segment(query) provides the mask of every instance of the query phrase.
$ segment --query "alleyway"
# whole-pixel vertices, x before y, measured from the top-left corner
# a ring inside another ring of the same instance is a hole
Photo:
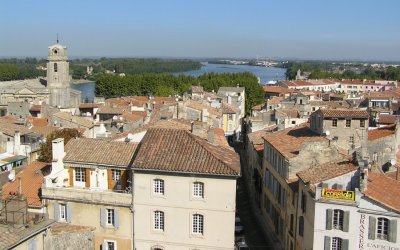
[[[239,189],[238,187],[236,199],[238,214],[239,214],[241,221],[244,227],[244,231],[246,243],[247,243],[251,250],[255,249],[260,250],[258,249],[273,250],[273,248],[266,238],[264,236],[261,229],[256,220],[256,217],[253,215],[250,202],[246,188],[242,178],[239,178],[238,181]]]

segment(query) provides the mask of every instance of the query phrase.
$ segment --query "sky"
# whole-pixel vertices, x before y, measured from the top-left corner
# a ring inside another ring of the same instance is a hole
[[[107,0],[39,0],[0,0],[0,57],[47,57],[47,46],[55,43],[58,32],[60,44],[67,46],[70,57],[171,57],[190,58],[195,57],[238,58],[280,58],[350,60],[400,61],[400,1],[396,0],[261,0],[122,0],[115,1]]]

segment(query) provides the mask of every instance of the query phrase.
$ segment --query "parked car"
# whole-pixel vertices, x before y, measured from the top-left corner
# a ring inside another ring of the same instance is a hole
[[[243,237],[242,240],[235,243],[235,250],[250,250],[249,246],[246,243]]]
[[[235,219],[235,235],[239,235],[243,234],[244,230],[244,228],[242,224],[241,223],[240,217],[236,216]]]

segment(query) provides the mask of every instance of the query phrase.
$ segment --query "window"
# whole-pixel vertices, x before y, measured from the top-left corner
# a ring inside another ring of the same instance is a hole
[[[299,235],[303,237],[304,235],[304,218],[305,217],[301,216],[299,218]]]
[[[332,122],[332,127],[337,127],[337,119],[333,119]]]
[[[75,168],[75,181],[80,182],[86,182],[86,172],[84,168]]]
[[[160,211],[155,211],[154,214],[154,229],[156,230],[160,230],[164,231],[164,212]]]
[[[195,234],[199,234],[203,235],[204,231],[204,220],[203,215],[198,214],[194,214],[193,217],[192,228],[192,232]]]
[[[160,179],[154,179],[154,192],[155,194],[159,194],[164,195],[164,180]]]
[[[330,249],[335,250],[342,250],[342,241],[343,241],[342,239],[337,237],[333,237],[332,240],[332,248]]]
[[[201,182],[194,182],[193,185],[193,196],[199,198],[203,198],[204,196],[204,184]]]
[[[228,120],[233,120],[233,114],[228,114]]]
[[[346,119],[346,127],[351,127],[351,119]]]
[[[60,217],[58,217],[62,220],[67,220],[67,208],[66,204],[61,204],[59,205],[60,211]]]
[[[54,72],[58,72],[58,67],[57,63],[54,63]]]
[[[349,144],[354,144],[354,136],[349,136]]]
[[[113,169],[111,170],[112,176],[112,180],[115,181],[119,181],[121,177],[121,171],[119,170]]]
[[[389,230],[389,221],[387,218],[379,217],[377,220],[377,238],[383,240],[388,240]]]
[[[343,210],[338,209],[334,209],[333,212],[333,222],[332,226],[334,229],[343,230],[344,212]]]
[[[107,225],[111,225],[114,226],[115,224],[115,214],[114,216],[115,212],[114,209],[106,209],[107,217]]]
[[[360,120],[360,127],[365,127],[365,120]]]
[[[116,241],[106,240],[105,240],[102,245],[102,250],[115,250],[117,249],[117,245]]]

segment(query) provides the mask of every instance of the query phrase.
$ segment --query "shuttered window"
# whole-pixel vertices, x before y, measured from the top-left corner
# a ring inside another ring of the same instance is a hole
[[[377,218],[373,216],[369,216],[368,237],[369,239],[373,240],[375,239],[386,240],[390,242],[397,243],[397,221],[396,219],[390,220],[386,218],[382,217]]]

